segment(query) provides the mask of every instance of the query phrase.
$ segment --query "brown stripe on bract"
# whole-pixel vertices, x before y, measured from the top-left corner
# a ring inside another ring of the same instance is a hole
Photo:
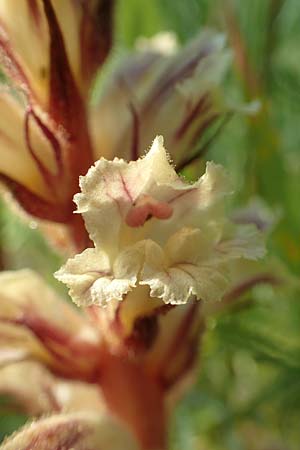
[[[91,81],[97,70],[104,62],[110,50],[112,43],[113,16],[114,2],[113,0],[93,0],[95,1],[90,1],[88,5],[83,1],[81,1],[82,15],[80,34],[81,58],[81,67],[83,80],[86,88],[88,88]]]
[[[74,379],[89,382],[95,382],[98,377],[99,367],[101,359],[101,349],[99,345],[95,345],[85,342],[77,342],[73,336],[65,332],[40,316],[35,311],[25,310],[20,313],[18,318],[13,319],[0,317],[0,324],[6,324],[14,326],[20,326],[21,329],[30,331],[31,335],[36,339],[51,358],[48,362],[48,368],[57,376],[61,376],[68,379]],[[3,337],[6,337],[4,332]]]
[[[183,64],[178,62],[178,57],[170,60],[170,63],[166,67],[164,71],[157,81],[152,90],[148,96],[144,107],[144,111],[148,111],[153,107],[162,103],[174,89],[176,85],[191,77],[198,66],[201,60],[208,56],[211,51],[209,47],[201,47],[196,54],[191,57],[186,57],[184,53],[182,53],[181,57],[184,62]]]
[[[93,158],[91,145],[89,136],[84,99],[81,97],[70,67],[62,33],[54,10],[50,0],[43,0],[45,14],[48,22],[50,37],[50,87],[49,110],[50,115],[57,125],[65,129],[68,142],[65,151],[69,173],[65,173],[63,181],[68,188],[69,194],[69,203],[72,204],[72,198],[74,194],[78,189],[78,176],[86,173],[93,162]]]
[[[196,103],[184,117],[182,122],[179,126],[175,133],[175,138],[178,139],[182,138],[184,135],[195,121],[195,120],[199,119],[200,115],[204,115],[209,109],[211,105],[211,103],[209,99],[208,93],[201,94],[201,95],[199,99]]]
[[[207,129],[220,117],[220,113],[212,113],[202,122],[201,122],[191,137],[189,145],[193,148],[197,143],[198,141]]]
[[[12,193],[15,198],[22,207],[31,215],[37,217],[41,219],[53,221],[61,223],[67,223],[72,216],[72,205],[68,207],[54,203],[49,202],[43,199],[28,189],[20,183],[3,174],[0,173],[0,181],[4,183],[9,189]]]
[[[82,109],[82,102],[70,66],[62,33],[53,7],[50,0],[43,0],[44,9],[49,28],[50,40],[50,87],[49,112],[51,116],[57,124],[62,125],[69,133],[77,129],[74,126],[74,118]]]
[[[19,88],[23,89],[26,94],[31,98],[29,99],[35,99],[35,95],[31,87],[28,79],[20,64],[12,46],[11,45],[7,31],[5,25],[0,18],[0,63],[4,70],[13,80]]]
[[[40,8],[38,2],[38,0],[27,0],[28,4],[28,9],[32,16],[37,29],[39,29],[40,28],[41,22],[42,17]]]

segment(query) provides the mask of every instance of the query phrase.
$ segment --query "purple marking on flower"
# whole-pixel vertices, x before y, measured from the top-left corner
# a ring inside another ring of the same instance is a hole
[[[33,109],[29,109],[28,114],[29,115],[33,117],[36,123],[42,132],[45,138],[47,139],[51,146],[55,159],[57,167],[57,172],[56,176],[59,177],[62,175],[63,171],[63,166],[61,146],[59,142],[59,141],[54,134],[42,121],[34,111]]]
[[[175,132],[175,139],[181,139],[196,118],[198,120],[200,115],[204,115],[209,109],[211,107],[211,103],[208,96],[208,93],[207,93],[203,95],[202,94],[199,100],[184,119],[183,121]]]
[[[133,203],[133,198],[129,190],[125,180],[121,172],[119,172],[120,177],[122,184],[123,189],[127,196],[131,203],[132,201]]]
[[[201,48],[200,52],[195,55],[195,56],[182,66],[176,71],[174,65],[179,63],[177,61],[168,66],[163,74],[156,84],[152,92],[149,96],[149,101],[145,106],[145,110],[149,109],[154,103],[158,101],[162,101],[169,93],[172,88],[180,81],[190,76],[199,63],[201,59],[208,55],[209,51],[210,50]]]
[[[204,130],[208,128],[208,127],[221,115],[216,113],[214,114],[213,114],[209,117],[203,122],[201,122],[200,126],[197,128],[195,132],[191,138],[190,143],[191,146],[194,146],[197,142],[199,138],[203,134]]]

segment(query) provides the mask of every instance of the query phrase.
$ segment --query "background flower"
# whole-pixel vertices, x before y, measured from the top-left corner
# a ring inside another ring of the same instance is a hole
[[[230,110],[221,91],[221,83],[228,68],[230,56],[225,46],[225,36],[209,30],[204,31],[184,48],[174,49],[170,54],[158,45],[149,45],[142,51],[127,55],[122,62],[117,65],[110,78],[105,84],[99,99],[91,110],[90,118],[92,135],[95,143],[95,151],[98,158],[102,156],[109,158],[116,156],[129,160],[139,158],[150,146],[155,136],[162,133],[173,160],[177,163],[181,163],[189,157],[197,147],[206,130]],[[162,37],[158,36],[156,42]],[[116,123],[118,130],[116,134]]]
[[[172,141],[173,156],[178,160],[194,145],[205,130],[221,113],[215,93],[222,77],[225,56],[223,37],[212,33],[204,34],[195,42],[172,57],[155,54],[135,55],[126,67],[112,75],[110,86],[96,108],[89,105],[92,82],[97,71],[103,64],[111,48],[112,38],[113,1],[101,0],[87,2],[66,0],[61,5],[50,0],[11,2],[4,0],[0,3],[0,44],[3,67],[13,85],[13,90],[6,89],[1,96],[0,107],[2,111],[0,145],[2,157],[0,167],[1,178],[24,208],[31,214],[39,218],[61,223],[68,224],[79,247],[88,245],[81,222],[72,215],[74,207],[72,198],[77,189],[79,175],[85,173],[95,160],[104,155],[109,158],[120,154],[134,159],[146,149],[157,132],[162,130],[168,137],[179,132],[183,139],[176,138],[177,145]],[[125,85],[129,79],[135,86],[135,94],[126,88],[119,96],[120,78]],[[170,125],[168,118],[174,108],[178,108],[178,123]],[[145,69],[151,76],[151,83],[144,86]],[[14,19],[17,6],[20,10],[20,21]],[[135,105],[134,95],[139,97],[139,105]]]

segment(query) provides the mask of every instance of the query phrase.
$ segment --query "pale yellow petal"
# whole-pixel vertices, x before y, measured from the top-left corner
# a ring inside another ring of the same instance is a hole
[[[81,411],[90,411],[101,412],[105,410],[105,405],[100,388],[94,385],[81,382],[61,379],[55,376],[48,371],[44,365],[31,361],[17,362],[19,363],[10,364],[0,369],[0,394],[9,396],[12,402],[17,403],[25,413],[34,416],[38,416],[60,411],[68,412]]]
[[[13,361],[32,358],[56,369],[60,373],[66,374],[73,371],[77,371],[83,375],[93,370],[100,338],[99,334],[74,307],[58,297],[54,291],[47,286],[40,276],[29,270],[19,270],[21,271],[1,272],[0,277],[1,288],[0,299],[0,363],[5,364]],[[77,356],[74,360],[73,356],[75,351]],[[62,360],[58,355],[63,355]]]
[[[193,299],[201,299],[207,301],[216,301],[221,298],[228,284],[228,279],[221,269],[212,265],[199,265],[191,263],[178,263],[177,265],[171,266],[160,272],[155,271],[148,267],[142,275],[140,283],[141,284],[150,286],[150,296],[162,299],[164,303],[173,305],[180,304],[184,304]]]
[[[58,296],[46,283],[38,274],[28,269],[23,270],[3,272],[0,274],[1,290],[0,296],[1,300],[0,305],[0,318],[8,320],[21,319],[27,315],[34,318],[44,319],[46,323],[50,324],[74,337],[75,340],[85,339],[95,343],[97,339],[97,334],[88,324],[82,315],[69,304]]]
[[[0,16],[3,27],[1,31],[3,38],[11,48],[16,59],[28,81],[28,83],[33,91],[43,104],[46,105],[49,91],[49,36],[47,22],[43,12],[42,2],[40,0],[33,2],[26,0],[0,0]],[[35,3],[35,14],[31,8],[31,3]]]
[[[33,358],[46,364],[53,364],[53,358],[41,343],[39,342],[31,331],[17,324],[9,323],[6,322],[6,317],[3,321],[1,316],[0,323],[0,366],[16,361]]]
[[[113,266],[110,266],[108,258],[105,253],[95,249],[87,249],[82,253],[68,260],[66,264],[58,271],[55,273],[55,277],[66,284],[70,289],[69,293],[73,300],[80,306],[88,306],[93,304],[100,305],[105,305],[112,300],[122,300],[123,296],[128,292],[136,285],[138,273],[141,269],[144,258],[144,244],[142,243],[122,251],[115,260]]]
[[[0,150],[1,154],[0,165],[0,172],[23,185],[31,191],[46,199],[51,198],[51,195],[43,177],[34,160],[31,154],[25,139],[25,109],[23,105],[7,93],[0,94],[0,113],[1,117],[0,124]],[[30,134],[32,147],[37,157],[42,160],[44,165],[51,173],[55,172],[54,156],[47,141],[32,119],[30,123]]]
[[[70,258],[62,268],[54,274],[56,278],[66,284],[70,289],[69,294],[75,302],[80,305],[86,305],[93,304],[91,290],[93,285],[99,277],[103,277],[106,279],[111,276],[111,270],[108,258],[104,253],[90,248],[72,258]]]

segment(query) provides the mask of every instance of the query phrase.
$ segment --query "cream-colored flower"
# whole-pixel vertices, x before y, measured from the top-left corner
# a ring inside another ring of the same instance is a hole
[[[255,228],[250,226],[236,226],[227,219],[224,210],[224,199],[230,192],[227,178],[221,166],[208,162],[205,174],[193,185],[178,176],[171,164],[164,148],[162,137],[157,137],[145,158],[129,163],[117,158],[112,161],[101,159],[80,179],[81,193],[76,195],[77,212],[83,215],[88,232],[96,247],[89,249],[71,259],[56,273],[56,277],[69,286],[71,296],[78,305],[107,305],[135,295],[135,289],[146,286],[151,298],[156,299],[152,305],[143,300],[149,296],[141,295],[139,310],[141,314],[165,304],[183,304],[193,299],[216,300],[221,298],[228,284],[228,265],[231,260],[240,258],[255,259],[263,255],[264,251],[260,237]]]

